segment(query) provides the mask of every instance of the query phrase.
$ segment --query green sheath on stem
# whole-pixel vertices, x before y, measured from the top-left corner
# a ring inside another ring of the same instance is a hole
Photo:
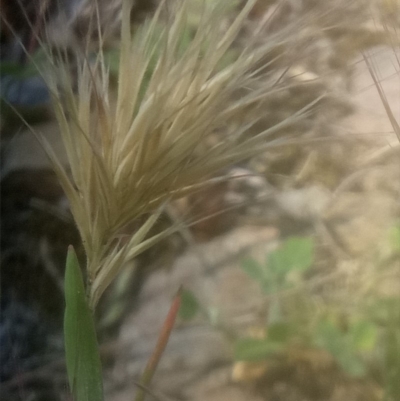
[[[86,298],[82,275],[76,253],[71,245],[68,250],[65,277],[65,296],[66,306],[64,320],[65,354],[69,384],[75,401],[103,401],[102,371],[100,358],[92,312],[89,307]]]

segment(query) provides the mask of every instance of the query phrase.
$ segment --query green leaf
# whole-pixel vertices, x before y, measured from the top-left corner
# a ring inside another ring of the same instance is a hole
[[[292,237],[286,241],[280,248],[270,253],[267,259],[268,268],[277,275],[283,276],[290,272],[295,270],[303,272],[307,270],[312,266],[314,255],[314,244],[312,238],[306,238]]]
[[[104,53],[104,60],[110,72],[110,74],[116,77],[118,76],[119,69],[120,65],[120,53],[119,49],[111,49],[113,50],[109,50]]]
[[[349,352],[350,353],[343,353],[342,355],[336,356],[337,361],[343,370],[348,374],[354,377],[361,377],[366,375],[367,370],[364,362],[356,355]]]
[[[92,312],[88,306],[86,298],[82,275],[76,253],[71,245],[68,251],[66,266],[65,281],[65,294],[66,306],[64,318],[64,323],[65,349],[67,369],[69,384],[74,397],[75,401],[103,401],[103,396],[102,375],[101,364]]]
[[[246,338],[238,340],[235,344],[234,349],[234,356],[235,360],[246,361],[259,361],[264,359],[271,355],[275,355],[283,351],[285,345],[281,342],[274,342],[267,339],[259,339]]]
[[[246,273],[253,279],[257,281],[261,284],[265,282],[266,276],[266,267],[260,265],[258,262],[251,258],[246,258],[241,262],[241,266],[242,270]]]
[[[347,333],[343,333],[335,324],[331,319],[323,319],[320,323],[315,334],[315,340],[317,345],[331,353],[343,370],[350,375],[356,377],[360,377],[366,375],[366,369],[365,365],[356,352],[351,341],[351,337]]]
[[[376,326],[371,322],[366,321],[362,320],[357,322],[356,322],[351,326],[350,331],[351,341],[354,348],[359,351],[371,351],[374,347],[376,343],[378,335]]]
[[[284,342],[288,342],[291,337],[293,333],[292,327],[289,323],[281,322],[277,322],[279,323],[275,323],[268,326],[268,340],[272,342],[279,342],[283,343]]]
[[[197,299],[196,298],[192,292],[188,290],[183,290],[181,294],[181,304],[179,312],[179,317],[184,320],[190,320],[195,317],[199,310],[200,310],[200,306]]]
[[[21,76],[24,72],[25,66],[21,66],[21,64],[14,62],[7,61],[3,61],[1,62],[0,63],[0,74],[3,75]]]
[[[268,324],[271,325],[277,324],[281,322],[283,318],[283,314],[280,300],[277,298],[273,298],[271,301],[270,305],[268,307]]]
[[[389,236],[390,245],[392,248],[394,252],[400,252],[400,225],[396,225],[390,229]]]
[[[388,325],[392,320],[391,312],[397,308],[399,308],[400,303],[397,297],[387,297],[381,298],[375,300],[369,307],[368,311],[370,316],[373,321],[379,324],[384,325]]]
[[[385,342],[384,359],[384,376],[386,384],[386,390],[395,400],[395,395],[400,394],[400,379],[399,381],[400,373],[400,333],[397,327],[395,331],[390,328],[388,328],[386,333],[384,337]]]
[[[345,345],[344,335],[337,327],[332,320],[327,318],[320,321],[317,327],[315,334],[315,341],[316,345],[330,352],[334,356],[339,355],[342,351]]]
[[[39,75],[39,71],[43,70],[44,65],[48,61],[48,57],[43,49],[40,49],[30,56],[27,63],[23,63],[8,61],[4,61],[0,62],[0,75],[9,75],[20,79],[24,79]]]
[[[267,279],[262,283],[261,288],[264,293],[264,294],[269,295],[274,294],[278,292],[282,289],[282,285],[281,281],[275,279],[275,278],[272,274],[269,279]]]

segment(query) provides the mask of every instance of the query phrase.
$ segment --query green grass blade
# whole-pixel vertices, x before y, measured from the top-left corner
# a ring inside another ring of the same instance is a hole
[[[68,252],[65,277],[65,294],[66,306],[64,320],[65,349],[67,369],[69,384],[75,401],[103,401],[103,396],[102,375],[101,364],[94,323],[92,313],[87,303],[82,275],[76,254],[72,246],[70,246]]]

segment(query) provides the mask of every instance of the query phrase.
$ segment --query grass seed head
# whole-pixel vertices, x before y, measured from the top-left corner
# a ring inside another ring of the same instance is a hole
[[[128,261],[170,233],[172,229],[147,237],[165,203],[193,192],[211,175],[226,166],[249,157],[269,147],[285,145],[285,138],[271,140],[271,135],[284,130],[306,115],[318,99],[292,116],[249,138],[246,130],[256,122],[240,118],[250,110],[256,110],[263,101],[281,90],[281,86],[268,75],[268,71],[261,66],[275,50],[295,33],[294,27],[290,26],[273,35],[257,47],[249,47],[235,55],[234,60],[229,62],[232,47],[254,2],[250,0],[222,35],[219,22],[224,10],[224,1],[214,2],[214,6],[204,9],[193,36],[189,35],[187,2],[162,2],[155,15],[133,33],[130,18],[130,0],[123,0],[118,83],[116,90],[112,90],[109,80],[109,68],[103,53],[83,57],[77,68],[77,84],[73,84],[65,64],[55,68],[51,85],[56,113],[69,161],[70,176],[48,148],[49,153],[67,196],[86,251],[91,303],[93,307],[105,289]],[[127,227],[134,221],[145,221],[133,234],[128,234]]]

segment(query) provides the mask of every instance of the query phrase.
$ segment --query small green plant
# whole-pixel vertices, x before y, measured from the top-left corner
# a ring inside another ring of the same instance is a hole
[[[362,357],[366,352],[371,352],[376,347],[378,331],[377,326],[369,318],[350,319],[345,328],[341,327],[336,315],[319,319],[317,326],[313,334],[313,345],[328,351],[334,358],[343,371],[354,377],[364,377],[367,373],[367,366]]]
[[[264,293],[268,295],[290,288],[302,279],[303,275],[312,267],[313,261],[313,251],[314,245],[312,239],[308,238],[299,238],[293,237],[284,242],[280,247],[267,255],[266,264],[261,264],[253,259],[249,258],[242,261],[241,267],[248,275],[259,283]]]
[[[389,232],[389,240],[391,248],[392,253],[397,255],[400,254],[400,224],[397,224],[392,227],[391,228]]]
[[[280,300],[280,293],[302,283],[306,272],[311,268],[314,262],[314,247],[312,238],[290,238],[276,250],[267,255],[266,265],[262,265],[252,259],[243,260],[242,266],[243,270],[259,282],[262,289],[271,299],[269,306],[269,314],[273,314],[274,319],[270,319],[266,330],[267,334],[265,339],[240,339],[236,345],[235,357],[239,360],[247,360],[262,359],[270,355],[285,352],[294,343],[300,344],[306,347],[320,348],[330,353],[334,358],[339,366],[349,375],[358,377],[367,374],[367,367],[362,358],[363,353],[371,351],[377,343],[377,327],[369,318],[350,319],[346,324],[346,328],[341,327],[342,314],[331,311],[327,314],[314,310],[314,315],[306,317],[308,324],[300,325],[296,319],[292,317],[295,313],[304,314],[302,302],[298,302],[298,310],[294,310],[290,314],[284,313],[284,306],[285,302]],[[297,304],[296,297],[303,301],[302,291],[300,289],[298,295],[292,295],[296,299],[291,304]]]
[[[312,239],[294,237],[286,240],[276,249],[268,253],[264,264],[250,258],[244,259],[241,264],[243,271],[258,282],[267,299],[267,319],[265,327],[261,328],[262,336],[233,339],[234,361],[259,362],[271,360],[276,361],[287,361],[291,354],[299,349],[322,351],[330,355],[334,367],[348,376],[357,380],[370,378],[382,387],[383,401],[396,401],[400,392],[400,296],[383,297],[373,291],[354,308],[345,312],[334,303],[326,301],[321,297],[317,306],[308,290],[308,278],[312,280],[310,270],[314,264],[314,243]],[[396,223],[389,231],[382,244],[385,249],[383,262],[379,257],[374,263],[385,272],[389,263],[397,264],[400,250],[400,227]],[[193,318],[198,312],[204,310],[192,293],[187,292],[183,299],[181,313],[187,319]]]
[[[384,401],[392,401],[397,400],[400,393],[400,383],[399,379],[400,375],[400,297],[385,297],[372,300],[374,301],[370,303],[368,310],[371,320],[375,322],[380,329],[380,334],[378,339],[379,353],[380,358],[378,362],[381,369],[384,385]]]
[[[241,267],[248,275],[259,283],[264,293],[271,297],[268,313],[268,335],[265,339],[243,338],[235,341],[234,348],[235,360],[253,361],[262,360],[269,356],[283,352],[292,341],[300,335],[294,322],[288,321],[283,314],[281,301],[278,295],[280,291],[287,290],[300,283],[306,273],[312,266],[313,262],[314,244],[312,239],[294,237],[289,239],[278,248],[267,255],[266,263],[262,264],[255,260],[250,258],[243,260]],[[182,300],[181,317],[188,319],[193,318],[199,311],[204,310],[191,292],[186,291],[185,296]]]
[[[305,278],[314,263],[314,244],[312,239],[294,237],[287,240],[279,247],[268,254],[265,265],[251,258],[243,259],[241,267],[248,275],[259,283],[268,300],[267,323],[265,329],[265,336],[256,338],[250,337],[239,338],[234,341],[234,357],[236,361],[246,361],[253,362],[282,357],[289,355],[294,346],[309,349],[322,350],[330,354],[338,367],[350,377],[359,378],[368,377],[371,360],[381,366],[387,400],[395,400],[394,394],[400,394],[398,377],[400,377],[400,300],[396,298],[381,300],[374,298],[370,300],[371,308],[361,304],[352,316],[347,316],[333,305],[326,305],[316,308],[311,300],[312,296],[306,292]],[[181,316],[187,319],[193,318],[202,308],[192,293],[187,291],[182,301]],[[393,239],[398,234],[397,230],[392,230],[389,237]]]
[[[266,335],[264,339],[243,338],[238,340],[235,345],[235,359],[249,361],[262,360],[269,356],[284,353],[292,343],[305,335],[303,328],[300,332],[296,326],[296,322],[288,320],[284,311],[284,302],[280,297],[281,292],[291,289],[302,282],[306,273],[312,267],[314,259],[314,244],[312,238],[291,237],[280,246],[267,255],[265,265],[249,257],[242,261],[241,267],[248,275],[259,283],[263,291],[269,298],[267,315],[268,321]]]

